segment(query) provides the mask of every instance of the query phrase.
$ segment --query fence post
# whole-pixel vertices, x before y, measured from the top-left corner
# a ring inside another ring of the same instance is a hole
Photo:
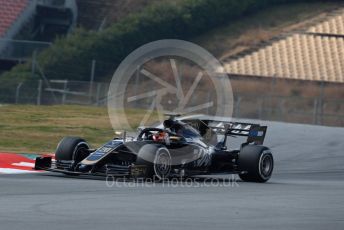
[[[318,118],[317,120],[318,112],[318,100],[319,99],[315,98],[313,104],[313,124],[316,124],[314,125],[318,124]]]
[[[271,80],[270,91],[270,99],[268,104],[269,104],[268,116],[267,119],[271,120],[274,113],[273,107],[274,109],[273,103],[274,105],[274,100],[276,97],[276,89],[277,81],[277,77],[278,76],[274,75]]]
[[[92,102],[91,98],[92,100],[93,87],[94,79],[96,64],[96,60],[92,60],[91,72],[90,79],[89,91],[89,95],[91,103],[92,103]]]
[[[323,123],[323,113],[324,97],[324,91],[325,83],[326,82],[322,81],[320,87],[321,87],[320,90],[320,96],[318,104],[318,108],[320,117],[319,116],[318,122],[321,126]]]
[[[62,100],[62,105],[65,105],[67,92],[67,88],[68,80],[65,80],[64,85],[63,93]]]
[[[37,53],[36,49],[33,53],[32,57],[31,72],[31,76],[33,79],[36,71],[36,61]]]
[[[16,104],[20,103],[19,102],[20,90],[23,84],[23,82],[19,83],[16,89],[15,105]]]
[[[37,92],[38,90],[37,97],[37,105],[41,105],[41,100],[42,86],[42,80],[40,80],[38,81],[38,85]]]
[[[48,87],[49,88],[51,88],[49,81],[46,77],[43,71],[40,67],[39,63],[37,62],[36,61],[36,66],[39,72],[45,83]],[[57,103],[57,99],[54,92],[52,90],[51,92],[52,96],[55,102],[56,103]]]
[[[97,83],[96,99],[96,106],[99,106],[100,94],[101,87],[101,83]]]
[[[134,95],[138,95],[139,82],[140,72],[141,71],[140,66],[135,67],[137,68],[135,77],[134,90]],[[137,99],[135,102],[135,106],[136,108],[139,104],[139,102]]]

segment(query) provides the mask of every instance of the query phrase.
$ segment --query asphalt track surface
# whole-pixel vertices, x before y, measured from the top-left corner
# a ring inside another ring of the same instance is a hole
[[[120,182],[107,186],[103,179],[75,178],[52,174],[0,175],[0,229],[42,229],[46,230],[71,229],[212,229],[344,229],[344,129],[302,125],[297,125],[268,122],[269,128],[266,144],[272,148],[276,162],[274,175],[267,184],[222,181],[222,183],[196,182],[165,184],[151,184]]]

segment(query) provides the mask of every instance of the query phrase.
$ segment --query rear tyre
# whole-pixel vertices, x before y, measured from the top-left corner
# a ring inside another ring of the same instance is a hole
[[[55,159],[58,161],[73,161],[75,165],[76,164],[80,162],[84,159],[89,155],[89,146],[87,142],[83,139],[78,137],[64,137],[60,142],[57,147],[55,154]]]
[[[243,174],[239,174],[239,176],[243,181],[264,183],[268,181],[271,177],[273,170],[274,164],[273,157],[271,151],[267,147],[261,146],[251,145],[243,147],[239,154],[238,162],[238,166],[240,171],[244,172]]]
[[[166,147],[153,145],[148,144],[148,145],[143,146],[140,150],[137,157],[136,164],[139,165],[144,165],[147,167],[145,177],[148,178],[152,178],[160,180],[162,180],[170,177],[172,166],[172,160],[171,155],[169,151]]]

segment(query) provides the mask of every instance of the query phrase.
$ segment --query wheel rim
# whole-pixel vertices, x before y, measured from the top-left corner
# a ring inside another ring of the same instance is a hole
[[[261,156],[259,167],[259,171],[261,176],[265,179],[269,178],[271,175],[273,167],[273,160],[271,155],[269,154],[265,154]]]
[[[163,179],[168,177],[170,173],[171,169],[171,158],[170,154],[167,150],[163,149],[159,149],[157,153],[154,162],[154,168],[155,174],[158,178],[159,179]]]
[[[76,147],[73,154],[73,159],[75,163],[79,163],[80,162],[88,156],[88,152],[89,146],[85,143],[79,143]]]

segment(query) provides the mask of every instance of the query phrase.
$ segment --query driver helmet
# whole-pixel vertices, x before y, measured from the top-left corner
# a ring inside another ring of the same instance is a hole
[[[153,135],[153,140],[156,141],[161,141],[165,140],[166,133],[164,132],[158,132],[157,134]]]

